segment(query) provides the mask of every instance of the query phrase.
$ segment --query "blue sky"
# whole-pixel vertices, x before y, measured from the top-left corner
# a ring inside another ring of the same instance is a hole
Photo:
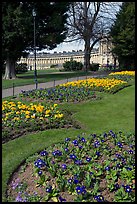
[[[51,50],[45,50],[47,49],[40,51],[43,52],[50,52],[48,53],[61,52],[66,51],[66,52],[74,50],[76,51],[79,50],[84,50],[84,45],[81,41],[81,43],[77,41],[77,42],[66,43],[64,42],[59,44],[55,49]]]

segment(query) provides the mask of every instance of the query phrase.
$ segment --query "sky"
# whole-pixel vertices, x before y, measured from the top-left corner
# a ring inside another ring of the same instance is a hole
[[[66,52],[70,51],[71,52],[73,50],[78,51],[76,50],[80,50],[84,51],[84,41],[78,42],[80,41],[75,41],[66,43],[65,42],[61,43],[58,45],[57,46],[55,49],[51,50],[47,50],[45,49],[40,52],[44,52],[53,53],[56,52],[61,52],[66,51]],[[115,7],[115,8],[118,12],[119,8],[119,7]],[[118,2],[118,5],[121,5],[122,3],[123,2]],[[98,47],[96,44],[95,47]],[[116,12],[114,11],[113,11],[114,13]]]
[[[40,52],[44,52],[53,53],[56,52],[61,52],[66,51],[66,52],[70,51],[71,52],[73,50],[77,51],[78,50],[82,50],[83,52],[84,48],[84,45],[81,41],[81,43],[77,41],[78,42],[72,42],[64,43],[66,42],[61,43],[58,45],[57,46],[55,49],[51,50],[47,50],[45,49]]]

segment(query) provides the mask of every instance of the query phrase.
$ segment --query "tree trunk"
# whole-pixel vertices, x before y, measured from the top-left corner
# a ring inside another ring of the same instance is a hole
[[[90,40],[86,40],[85,43],[84,56],[84,65],[83,70],[87,72],[90,68],[90,49],[91,51],[90,46]]]
[[[16,78],[15,69],[15,61],[12,59],[8,57],[6,61],[6,63],[5,74],[3,78],[6,79],[15,79]]]

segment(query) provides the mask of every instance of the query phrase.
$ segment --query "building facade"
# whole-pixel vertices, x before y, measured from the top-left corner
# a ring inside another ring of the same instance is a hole
[[[62,52],[52,54],[48,53],[37,53],[36,58],[36,65],[38,70],[50,68],[52,66],[54,66],[60,68],[62,67],[64,62],[69,61],[72,59],[77,61],[78,62],[82,62],[84,65],[84,52],[80,50],[79,51],[75,52],[77,51],[67,52],[63,51],[63,53],[60,53]],[[111,51],[112,46],[111,42],[110,42],[106,40],[101,40],[98,48],[94,49],[93,50],[91,53],[90,63],[98,63],[101,65],[111,64],[112,66],[114,63],[114,58]],[[26,63],[28,67],[28,69],[34,70],[34,67],[35,59],[33,54],[30,54],[27,58],[23,58],[23,56],[20,60],[19,63]]]

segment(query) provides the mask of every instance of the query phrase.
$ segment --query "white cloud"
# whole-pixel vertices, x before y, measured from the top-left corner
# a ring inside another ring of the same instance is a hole
[[[84,45],[81,41],[81,43],[77,42],[72,42],[66,43],[64,42],[60,44],[54,49],[52,50],[42,50],[42,52],[45,51],[43,52],[48,52],[52,53],[57,52],[61,52],[66,51],[66,52],[74,50],[76,51],[79,50],[84,50]]]

